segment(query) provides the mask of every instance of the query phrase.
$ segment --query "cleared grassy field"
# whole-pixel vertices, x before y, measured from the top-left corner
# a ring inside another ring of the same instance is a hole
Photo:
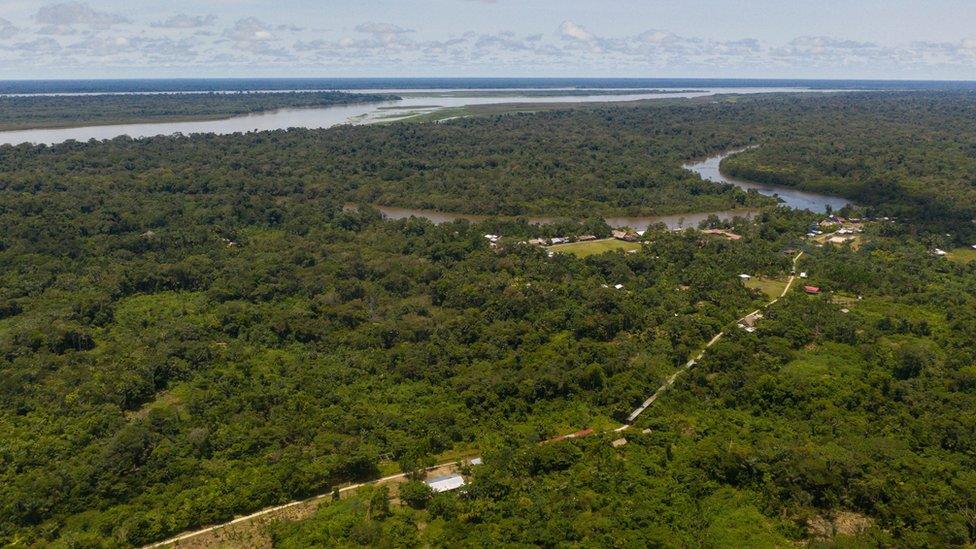
[[[966,264],[976,260],[976,249],[969,247],[962,247],[949,251],[947,257],[950,260],[957,263]]]
[[[863,365],[863,360],[853,347],[847,345],[829,342],[823,345],[798,353],[796,359],[783,366],[781,373],[795,382],[807,382],[832,380],[837,381],[845,376],[854,375]]]
[[[609,251],[620,250],[625,251],[638,250],[641,246],[640,244],[613,239],[602,239],[593,241],[562,244],[547,247],[548,250],[559,253],[568,253],[582,258],[588,256],[601,254]]]
[[[756,277],[744,281],[744,284],[747,288],[760,290],[771,299],[779,298],[787,284],[786,280],[780,280],[761,278]]]

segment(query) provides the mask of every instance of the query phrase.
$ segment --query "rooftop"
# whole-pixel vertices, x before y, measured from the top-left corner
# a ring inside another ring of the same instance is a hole
[[[465,479],[460,475],[448,475],[433,478],[425,481],[432,490],[433,492],[438,493],[453,490],[465,485]]]

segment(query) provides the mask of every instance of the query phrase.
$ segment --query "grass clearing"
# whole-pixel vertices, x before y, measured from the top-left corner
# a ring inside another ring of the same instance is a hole
[[[976,260],[976,249],[969,247],[961,247],[948,251],[947,256],[946,257],[951,261],[962,264],[967,264]]]
[[[836,343],[827,343],[810,350],[803,352],[794,360],[783,367],[782,375],[798,380],[821,380],[834,379],[855,374],[859,368],[863,367],[862,360],[856,349],[848,345]]]
[[[771,299],[775,299],[781,296],[787,284],[787,280],[775,279],[771,279],[759,277],[755,277],[744,281],[744,285],[748,288],[753,289],[758,289]]]
[[[612,239],[606,239],[555,245],[547,247],[546,249],[554,252],[571,254],[581,258],[587,257],[593,255],[598,255],[610,251],[614,251],[618,250],[626,252],[640,250],[641,243],[629,242],[610,238]]]

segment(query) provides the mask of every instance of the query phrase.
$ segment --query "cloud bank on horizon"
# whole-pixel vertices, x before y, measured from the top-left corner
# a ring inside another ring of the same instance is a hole
[[[330,7],[311,8],[295,0],[268,2],[249,0],[170,1],[161,9],[158,2],[108,0],[35,2],[0,0],[0,78],[289,75],[352,76],[656,76],[830,78],[891,78],[976,79],[976,29],[974,10],[961,10],[960,17],[974,20],[936,39],[898,31],[894,39],[882,41],[818,32],[799,23],[793,36],[779,23],[775,32],[758,26],[756,36],[723,36],[716,25],[704,25],[701,35],[668,29],[666,15],[673,14],[677,26],[695,14],[678,7],[642,18],[640,9],[609,32],[605,23],[594,28],[590,20],[600,23],[601,4],[591,3],[593,18],[575,1],[562,3],[545,0],[530,5],[512,0],[416,0],[398,3],[397,9],[382,9],[383,0],[335,2],[348,5],[330,14]],[[420,16],[404,15],[409,4],[413,4]],[[484,20],[478,13],[506,15]],[[576,6],[561,13],[559,6]]]

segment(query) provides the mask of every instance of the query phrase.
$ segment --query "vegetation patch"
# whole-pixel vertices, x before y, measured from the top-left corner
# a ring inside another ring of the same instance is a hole
[[[780,297],[786,287],[787,281],[780,279],[772,279],[764,277],[753,277],[743,282],[747,288],[759,290],[767,297],[771,300]]]
[[[959,247],[947,252],[947,258],[954,262],[962,264],[968,264],[976,260],[976,249],[974,249],[971,247]]]
[[[605,239],[553,245],[545,248],[553,252],[571,254],[581,258],[604,253],[610,251],[622,251],[626,252],[639,250],[641,247],[641,243],[629,242],[611,238]]]

